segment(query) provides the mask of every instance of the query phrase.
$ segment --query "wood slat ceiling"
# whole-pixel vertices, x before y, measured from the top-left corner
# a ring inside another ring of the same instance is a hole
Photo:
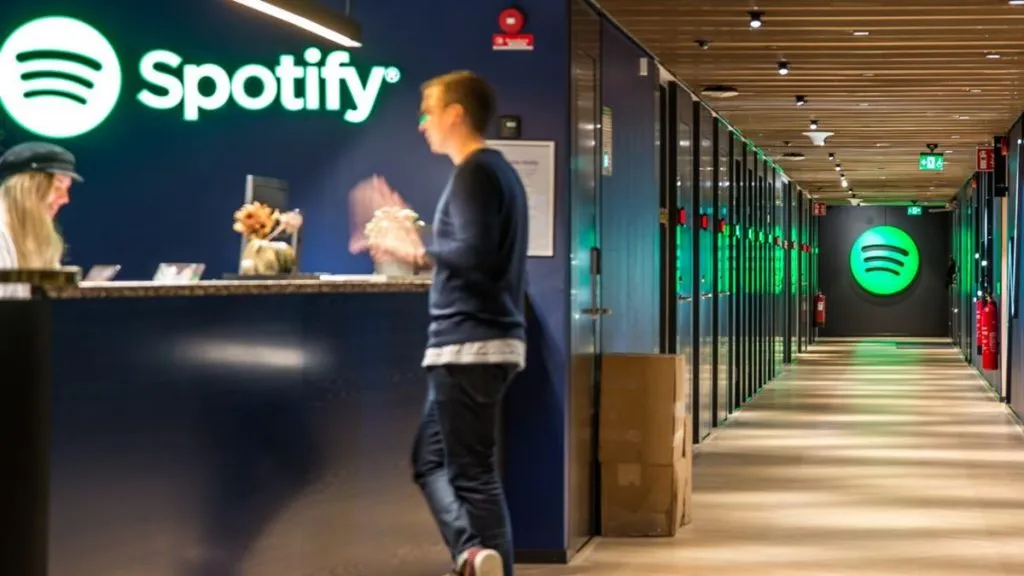
[[[599,0],[600,6],[658,57],[664,66],[696,92],[709,85],[732,85],[741,93],[733,98],[704,100],[772,158],[787,152],[805,153],[806,161],[777,160],[789,176],[810,193],[828,201],[847,202],[848,196],[827,153],[834,152],[856,196],[864,200],[939,201],[950,198],[974,170],[976,147],[1007,131],[1024,107],[1020,84],[1024,68],[1024,6],[1012,6],[1005,0],[627,0]],[[933,142],[947,155],[944,172],[920,172],[918,157]],[[825,147],[814,147],[804,133],[814,118],[822,130],[834,132]],[[763,12],[761,29],[751,29],[749,11]],[[789,63],[790,73],[784,77],[777,72],[780,60]],[[796,95],[806,96],[806,106],[795,106]],[[696,44],[700,39],[710,43],[705,51]]]

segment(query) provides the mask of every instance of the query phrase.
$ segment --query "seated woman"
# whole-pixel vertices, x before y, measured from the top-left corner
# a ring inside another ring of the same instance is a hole
[[[0,269],[50,269],[59,267],[65,245],[54,224],[54,219],[61,208],[69,202],[69,192],[72,182],[83,180],[76,171],[74,156],[62,147],[44,142],[30,142],[11,147],[0,158]],[[17,299],[30,297],[30,287],[20,284],[0,284],[0,299]]]

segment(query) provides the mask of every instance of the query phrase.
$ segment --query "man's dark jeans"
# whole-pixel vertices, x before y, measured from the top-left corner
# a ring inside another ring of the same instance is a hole
[[[501,554],[505,568],[505,576],[513,576],[513,558],[512,535],[507,506],[496,462],[496,442],[499,410],[502,398],[515,372],[515,367],[507,365],[447,365],[428,368],[428,395],[422,420],[414,443],[413,458],[414,478],[424,495],[454,560],[464,551],[477,546],[492,549]]]

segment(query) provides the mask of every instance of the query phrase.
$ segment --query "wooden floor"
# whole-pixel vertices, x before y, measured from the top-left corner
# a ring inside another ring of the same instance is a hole
[[[639,576],[910,575],[943,576],[1024,575],[1024,436],[973,370],[961,363],[953,347],[878,340],[823,343],[815,347],[698,449],[695,465],[694,522],[673,540],[598,540],[569,567],[522,567],[519,576],[594,575]]]

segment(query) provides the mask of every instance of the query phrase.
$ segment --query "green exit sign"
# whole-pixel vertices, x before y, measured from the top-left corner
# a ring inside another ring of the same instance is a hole
[[[907,214],[913,216],[917,216],[922,215],[923,211],[921,206],[907,206]]]
[[[944,167],[944,158],[942,154],[934,153],[921,153],[919,160],[919,169],[922,171],[943,171]]]

